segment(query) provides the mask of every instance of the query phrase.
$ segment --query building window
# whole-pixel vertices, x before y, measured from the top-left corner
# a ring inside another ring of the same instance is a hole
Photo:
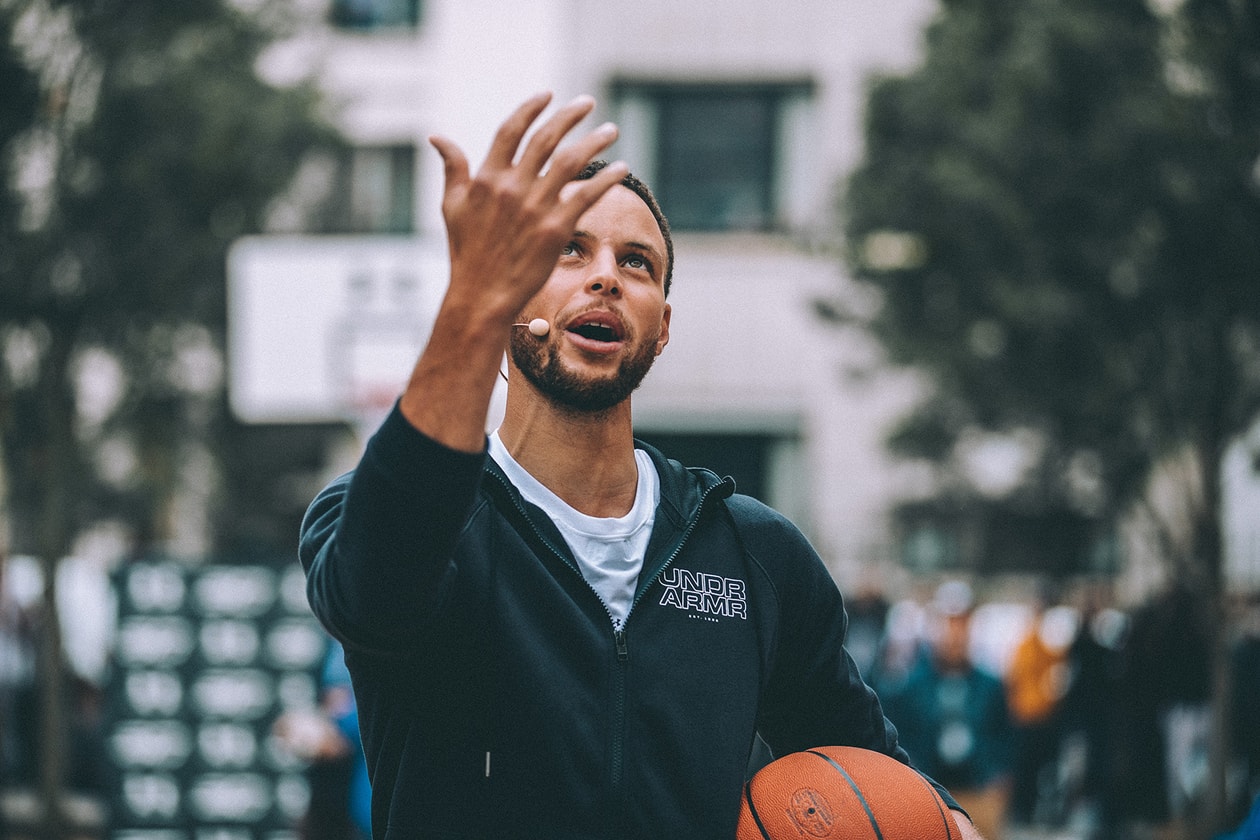
[[[750,433],[708,433],[704,434],[636,431],[636,437],[685,465],[706,467],[720,475],[733,477],[740,492],[771,504],[777,501],[771,497],[771,461],[776,439],[770,435]]]
[[[901,504],[893,514],[900,536],[903,565],[914,571],[924,573],[963,569],[980,574],[1037,574],[1060,578],[1086,573],[1104,573],[1117,562],[1104,534],[1100,541],[1097,522],[1068,510],[1025,511],[1005,501],[985,502],[944,498]]]
[[[330,21],[335,26],[347,29],[372,29],[398,27],[414,27],[419,24],[421,13],[421,0],[333,0],[329,14]]]
[[[359,147],[351,151],[345,174],[346,182],[346,232],[359,233],[408,233],[414,231],[415,175],[415,147],[410,145],[379,147]]]
[[[906,530],[901,541],[901,558],[903,566],[918,573],[930,573],[956,569],[960,566],[959,548],[957,535],[944,527],[921,523]]]
[[[266,226],[271,233],[298,232],[316,234],[405,234],[415,232],[416,152],[413,145],[343,147],[336,152],[313,154],[303,161],[288,189],[270,208]]]
[[[613,86],[620,106],[619,122],[637,132],[628,145],[636,146],[641,160],[636,164],[655,190],[672,225],[679,230],[714,231],[764,231],[782,228],[787,148],[785,137],[792,107],[808,99],[812,87],[807,83],[679,85],[623,82]]]

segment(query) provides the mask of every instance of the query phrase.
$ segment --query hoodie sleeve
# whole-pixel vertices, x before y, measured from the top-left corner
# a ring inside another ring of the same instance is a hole
[[[775,636],[773,663],[764,692],[758,731],[776,756],[824,745],[851,746],[881,752],[909,765],[910,758],[899,742],[897,730],[885,715],[877,694],[864,680],[844,645],[849,623],[841,595],[829,571],[803,534],[782,515],[746,497],[734,496],[731,503],[744,544],[752,558],[772,580],[779,600],[779,626]],[[962,810],[942,786],[925,776],[951,809]]]
[[[314,612],[331,633],[349,647],[385,653],[410,646],[425,620],[440,604],[454,574],[453,547],[475,500],[485,455],[460,452],[442,446],[411,426],[396,407],[372,437],[356,470],[334,480],[318,494],[307,510],[300,531],[299,557],[307,576],[307,595]]]

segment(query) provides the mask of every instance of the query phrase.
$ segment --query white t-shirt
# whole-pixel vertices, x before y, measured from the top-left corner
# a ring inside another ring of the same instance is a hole
[[[605,518],[588,516],[576,510],[539,482],[513,459],[496,432],[489,436],[489,453],[526,500],[540,508],[552,519],[577,560],[580,572],[605,603],[615,628],[620,629],[629,611],[648,544],[660,495],[659,476],[647,453],[637,448],[634,452],[638,469],[638,481],[633,507],[625,516]]]

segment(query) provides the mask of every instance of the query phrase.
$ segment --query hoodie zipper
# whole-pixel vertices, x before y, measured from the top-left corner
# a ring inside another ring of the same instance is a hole
[[[611,778],[613,790],[617,791],[621,788],[624,772],[625,707],[626,697],[626,673],[629,654],[626,633],[628,622],[643,597],[659,578],[676,560],[698,524],[710,496],[718,489],[726,487],[726,480],[705,489],[686,527],[670,555],[657,569],[632,601],[625,620],[614,634],[618,664],[617,672],[616,715],[613,726],[612,765]]]
[[[626,628],[631,615],[646,593],[677,558],[696,527],[710,497],[715,491],[728,486],[728,480],[723,480],[710,486],[703,491],[693,514],[669,557],[663,562],[633,600],[625,618],[620,625],[616,624],[603,598],[585,578],[578,567],[554,547],[529,516],[524,507],[516,497],[508,480],[492,471],[491,475],[504,487],[513,505],[527,523],[535,536],[566,566],[579,576],[603,606],[612,626],[617,666],[615,673],[615,708],[611,765],[611,786],[614,793],[620,789],[623,777],[626,706],[626,673],[629,655]]]
[[[596,598],[604,609],[611,625],[615,623],[611,611],[599,592],[586,580],[579,567],[568,559],[562,552],[555,548],[530,517],[524,507],[513,494],[514,490],[506,478],[500,477],[497,473],[489,472],[507,491],[508,497],[538,540],[563,564],[577,574]]]

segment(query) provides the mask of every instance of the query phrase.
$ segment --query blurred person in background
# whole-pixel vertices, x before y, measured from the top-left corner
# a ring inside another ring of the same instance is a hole
[[[886,702],[904,690],[908,679],[922,660],[931,654],[926,639],[926,610],[920,602],[912,598],[904,598],[891,605],[886,616],[883,635],[870,673],[869,682]]]
[[[1117,774],[1116,803],[1121,811],[1117,816],[1133,829],[1145,828],[1177,837],[1207,777],[1206,737],[1211,683],[1208,626],[1193,593],[1176,584],[1133,612],[1130,635],[1124,651],[1116,720],[1119,731],[1114,739]]]
[[[1027,629],[1012,653],[1005,676],[1007,698],[1015,733],[1010,816],[1014,823],[1058,822],[1051,816],[1054,781],[1062,736],[1060,706],[1070,684],[1067,651],[1076,629],[1074,620],[1055,605],[1056,595],[1044,584],[1038,593]]]
[[[971,620],[975,605],[972,588],[962,581],[947,581],[938,588],[929,607],[929,656],[919,658],[901,691],[886,699],[889,717],[897,727],[913,764],[948,788],[985,838],[996,840],[1002,836],[1009,796],[1011,767],[1010,742],[1012,733],[1003,683],[999,677],[977,666],[970,655]]]
[[[7,555],[0,547],[0,789],[16,785],[32,785],[35,781],[36,746],[34,742],[38,710],[36,700],[35,667],[36,653],[34,616],[15,595],[10,580]],[[3,814],[0,810],[0,836],[4,836]]]
[[[1260,838],[1260,593],[1256,593],[1244,602],[1238,624],[1239,634],[1233,645],[1231,659],[1233,690],[1232,719],[1235,750],[1240,761],[1243,799],[1252,803],[1251,813],[1235,836],[1239,840]],[[1250,830],[1252,834],[1245,834],[1244,829]]]
[[[360,735],[358,710],[351,684],[350,674],[344,662],[344,649],[337,640],[331,638],[322,673],[322,707],[340,735],[346,750],[342,759],[344,779],[339,781],[337,806],[348,816],[357,838],[364,840],[371,837],[371,789]]]
[[[371,790],[359,730],[358,711],[344,659],[344,650],[338,641],[330,638],[320,677],[320,705],[318,709],[285,713],[275,724],[275,734],[290,752],[307,763],[307,777],[310,788],[309,805],[297,828],[300,840],[366,840],[371,837]]]
[[[846,601],[846,607],[849,617],[849,627],[845,645],[861,673],[869,678],[874,671],[884,637],[890,605],[880,589],[873,586],[865,586],[853,598]]]
[[[1082,764],[1072,789],[1067,792],[1066,812],[1073,822],[1084,829],[1087,837],[1110,838],[1118,835],[1115,793],[1115,742],[1119,725],[1117,718],[1123,650],[1127,637],[1129,617],[1111,605],[1111,599],[1103,590],[1087,588],[1082,594],[1081,615],[1076,634],[1068,650],[1068,664],[1071,676],[1061,709],[1065,749],[1080,746]]]
[[[1253,803],[1250,811],[1241,824],[1234,830],[1217,836],[1214,840],[1260,840],[1260,796],[1257,796]]]

